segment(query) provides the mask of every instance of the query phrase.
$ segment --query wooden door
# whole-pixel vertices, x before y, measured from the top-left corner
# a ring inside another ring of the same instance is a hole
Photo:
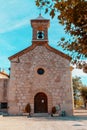
[[[47,113],[48,112],[47,108],[48,110],[47,106],[48,108],[47,103],[47,96],[43,93],[40,93],[36,94],[36,95],[34,99],[34,112],[37,113]]]

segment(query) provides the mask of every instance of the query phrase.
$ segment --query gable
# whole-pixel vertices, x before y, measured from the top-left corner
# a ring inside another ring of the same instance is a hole
[[[14,59],[15,58],[19,57],[25,54],[30,51],[31,51],[37,46],[44,46],[49,50],[52,52],[57,54],[66,59],[70,61],[71,59],[71,57],[63,53],[62,52],[51,47],[47,44],[40,44],[36,45],[38,44],[34,44],[29,47],[15,54],[8,58],[10,60]]]

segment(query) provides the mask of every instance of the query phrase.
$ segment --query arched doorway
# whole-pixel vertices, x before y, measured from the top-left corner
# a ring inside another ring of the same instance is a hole
[[[42,93],[37,93],[34,98],[34,112],[37,113],[47,113],[48,111],[48,103],[46,94],[45,94],[41,92]]]

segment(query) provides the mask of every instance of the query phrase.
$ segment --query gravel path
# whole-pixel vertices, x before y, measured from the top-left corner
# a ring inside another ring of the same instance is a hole
[[[0,117],[0,130],[87,130],[87,117],[45,117],[47,118],[43,117],[35,117],[37,118],[33,117],[29,118],[25,117]]]

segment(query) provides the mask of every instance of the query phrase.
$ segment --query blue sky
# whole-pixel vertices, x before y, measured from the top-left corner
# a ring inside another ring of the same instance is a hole
[[[31,45],[32,37],[32,29],[30,24],[30,20],[35,18],[38,17],[39,13],[39,9],[37,8],[35,4],[35,0],[0,0],[0,36],[0,68],[4,69],[7,71],[10,65],[10,63],[8,59],[8,57],[27,47]],[[49,44],[55,48],[61,50],[61,48],[57,46],[57,42],[59,41],[61,37],[71,37],[67,35],[65,35],[63,28],[58,22],[56,18],[52,20],[48,14],[44,14],[44,12],[42,9],[42,14],[45,18],[50,19],[49,37]],[[87,84],[86,78],[87,80],[87,74],[83,73],[83,71],[75,69],[73,72],[74,77],[76,75],[83,77],[82,78],[82,80],[84,84]]]

